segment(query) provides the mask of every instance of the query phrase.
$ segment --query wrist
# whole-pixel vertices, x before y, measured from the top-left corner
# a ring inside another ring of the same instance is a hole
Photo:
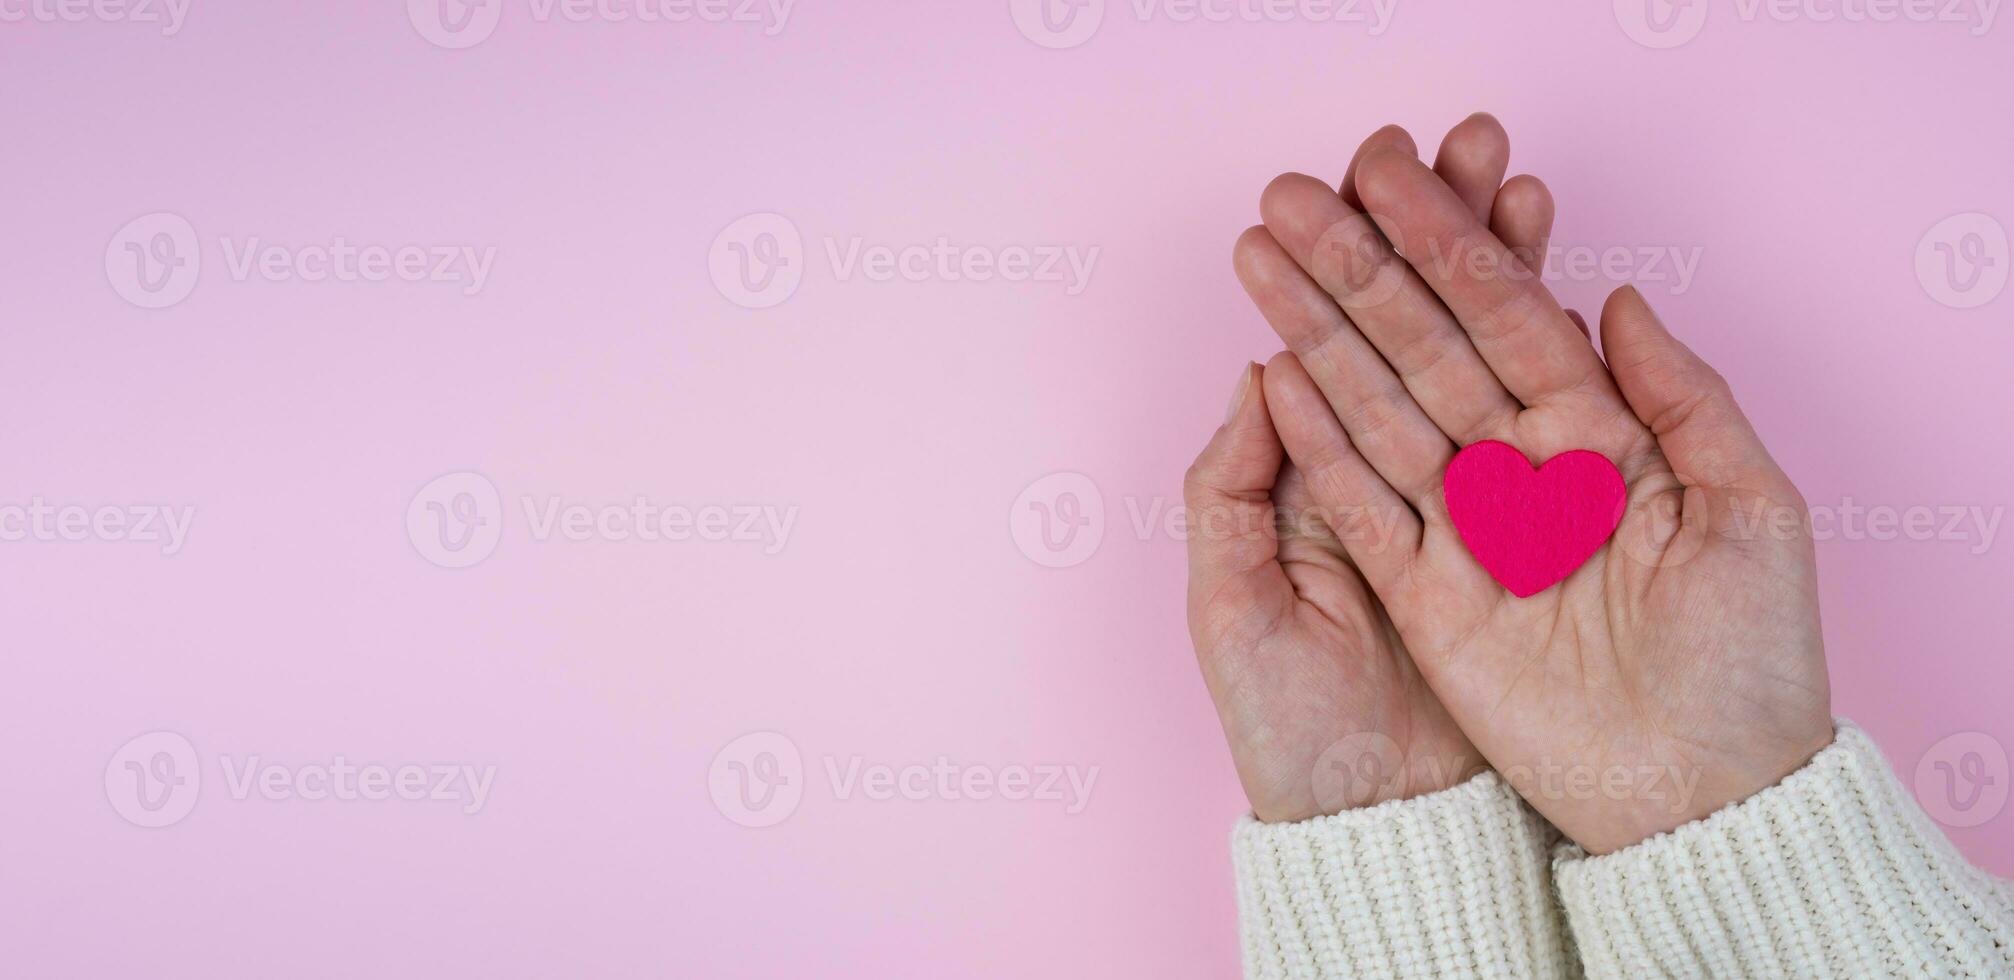
[[[1816,755],[1834,743],[1837,735],[1829,717],[1822,726],[1803,726],[1800,732],[1753,738],[1742,756],[1676,756],[1667,764],[1640,769],[1662,778],[1646,780],[1624,805],[1597,809],[1591,819],[1560,828],[1563,834],[1587,854],[1604,856],[1703,820],[1772,788],[1808,765]]]
[[[1267,824],[1291,823],[1375,807],[1386,803],[1409,800],[1442,792],[1466,782],[1490,768],[1473,746],[1456,736],[1431,750],[1404,751],[1394,739],[1380,732],[1358,732],[1333,741],[1308,764],[1291,773],[1269,773],[1241,768],[1254,819]]]

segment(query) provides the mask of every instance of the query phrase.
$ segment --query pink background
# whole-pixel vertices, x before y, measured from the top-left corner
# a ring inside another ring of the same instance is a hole
[[[1277,346],[1229,274],[1228,247],[1280,169],[1337,177],[1360,137],[1396,120],[1430,149],[1469,110],[1492,109],[1513,133],[1514,169],[1543,175],[1559,197],[1562,246],[1699,249],[1690,289],[1645,284],[1651,302],[1723,372],[1814,505],[2007,506],[2014,297],[1959,311],[1935,302],[1914,271],[1918,238],[1954,212],[2014,219],[2013,26],[1741,20],[1734,0],[1715,0],[1700,36],[1670,51],[1635,44],[1608,5],[1399,4],[1381,36],[1359,24],[1142,21],[1119,0],[1086,45],[1047,51],[1019,33],[1005,3],[802,3],[775,37],[750,24],[540,22],[511,0],[493,37],[463,51],[429,44],[399,5],[197,3],[177,35],[131,22],[0,23],[0,176],[6,180],[2,504],[194,505],[182,553],[130,541],[0,543],[7,639],[0,663],[0,973],[25,976],[1227,976],[1238,962],[1226,834],[1243,805],[1183,627],[1181,542],[1133,521],[1179,502],[1180,473],[1219,419],[1240,363]],[[2014,746],[2008,631],[2014,552],[2005,541],[1835,539],[1819,545],[1836,710],[1869,728],[1905,775],[1948,734]],[[534,541],[517,499],[798,507],[788,545],[772,556],[744,542]],[[341,236],[362,243],[495,246],[488,284],[234,281],[220,238],[304,246]],[[488,803],[232,799],[218,759],[307,764],[349,760],[495,765]],[[1058,245],[1101,249],[1081,294],[1050,282],[879,282],[835,276],[824,241]],[[822,760],[1099,767],[1082,813],[1054,801],[837,799]],[[473,568],[437,568],[407,536],[407,503],[437,475],[479,470],[505,494],[501,545]],[[161,210],[185,217],[203,241],[200,284],[168,310],[137,309],[107,282],[107,245],[132,218]],[[769,310],[733,305],[708,275],[713,236],[745,213],[774,211],[803,232],[803,285]],[[128,738],[161,729],[185,736],[201,756],[201,797],[185,820],[143,830],[109,799],[105,769]],[[802,804],[773,828],[738,826],[708,793],[716,751],[753,731],[781,732],[803,753]],[[1008,532],[1017,494],[1040,476],[1081,472],[1103,493],[1103,543],[1081,564],[1044,568]],[[1986,868],[2014,875],[2014,813],[1950,835]],[[1592,310],[1615,281],[1560,282],[1569,304]]]

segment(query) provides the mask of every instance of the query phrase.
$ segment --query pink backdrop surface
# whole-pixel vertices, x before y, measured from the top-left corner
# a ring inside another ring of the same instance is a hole
[[[1183,469],[1219,419],[1240,363],[1277,348],[1230,274],[1228,250],[1272,174],[1294,168],[1333,179],[1371,128],[1399,121],[1429,149],[1468,111],[1493,110],[1512,132],[1515,169],[1544,176],[1561,203],[1555,289],[1584,310],[1629,280],[1725,375],[1815,507],[1836,710],[1866,726],[1972,859],[2014,875],[2014,816],[2007,804],[2014,551],[1996,520],[2014,495],[2014,297],[2003,295],[2014,206],[2014,32],[1987,2],[1923,23],[1918,5],[1396,4],[1298,7],[1112,0],[1042,11],[1005,2],[751,5],[532,2],[99,6],[0,2],[0,177],[5,177],[0,591],[8,628],[0,668],[0,973],[16,976],[1229,976],[1238,964],[1227,834],[1243,803],[1185,635],[1182,542],[1168,528]]]

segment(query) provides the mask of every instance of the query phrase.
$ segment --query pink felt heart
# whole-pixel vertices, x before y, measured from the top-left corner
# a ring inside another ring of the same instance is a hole
[[[1566,578],[1602,546],[1619,524],[1626,501],[1625,482],[1616,467],[1603,455],[1583,449],[1560,453],[1535,470],[1521,451],[1500,441],[1482,441],[1464,448],[1451,460],[1444,478],[1445,501],[1451,518],[1464,544],[1494,579],[1518,597],[1529,597]]]

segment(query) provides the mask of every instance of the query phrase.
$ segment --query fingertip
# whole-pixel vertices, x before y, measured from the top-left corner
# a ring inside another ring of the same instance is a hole
[[[1260,204],[1261,219],[1265,226],[1276,231],[1275,237],[1285,239],[1284,234],[1278,233],[1279,229],[1297,227],[1296,222],[1304,220],[1316,197],[1333,199],[1334,193],[1324,182],[1305,174],[1289,172],[1279,175],[1270,182],[1262,193]]]
[[[1298,172],[1284,172],[1271,179],[1262,191],[1260,204],[1262,216],[1282,202],[1290,200],[1297,195],[1306,193],[1308,185],[1312,183],[1326,191],[1326,184],[1306,174]]]
[[[1360,154],[1367,150],[1377,148],[1390,148],[1417,158],[1418,151],[1416,142],[1407,130],[1398,124],[1387,124],[1372,133],[1360,149]]]
[[[1639,333],[1646,328],[1662,329],[1660,322],[1638,289],[1632,284],[1625,284],[1610,293],[1604,303],[1601,315],[1601,325],[1605,346],[1627,341],[1632,334]]]
[[[1236,380],[1223,422],[1209,439],[1191,467],[1191,477],[1200,477],[1204,486],[1223,491],[1242,491],[1269,486],[1276,475],[1284,451],[1272,422],[1263,391],[1262,369],[1255,363],[1247,362]]]
[[[1490,210],[1490,228],[1504,244],[1532,270],[1542,272],[1545,259],[1543,253],[1551,234],[1555,219],[1554,199],[1543,181],[1531,175],[1518,175],[1507,180],[1497,192]]]
[[[1667,331],[1638,288],[1627,284],[1611,292],[1605,300],[1597,328],[1601,335],[1600,345],[1613,374],[1626,393],[1644,383],[1647,365],[1662,365],[1667,372],[1674,362],[1668,360],[1676,353],[1682,361],[1694,359],[1690,351]]]
[[[1233,268],[1240,279],[1244,280],[1251,270],[1254,261],[1271,240],[1271,234],[1264,225],[1255,225],[1249,227],[1240,233],[1234,243],[1232,256]]]
[[[1496,117],[1486,112],[1478,112],[1470,115],[1451,129],[1441,144],[1438,160],[1442,162],[1459,162],[1474,170],[1500,169],[1508,165],[1510,149],[1507,131]]]
[[[1362,200],[1368,202],[1388,198],[1397,183],[1406,179],[1412,170],[1423,166],[1416,157],[1384,146],[1367,152],[1359,163],[1355,179],[1355,186]]]
[[[1263,390],[1263,368],[1258,363],[1248,361],[1237,379],[1225,418],[1225,424],[1241,427],[1253,420],[1254,415],[1264,417],[1266,411]]]
[[[1368,136],[1353,154],[1338,189],[1345,202],[1354,208],[1362,209],[1361,197],[1355,185],[1355,177],[1362,159],[1371,152],[1381,149],[1387,149],[1417,158],[1418,154],[1417,144],[1407,130],[1396,124],[1387,124]]]
[[[1292,381],[1297,374],[1305,375],[1305,370],[1294,353],[1284,350],[1275,354],[1262,366],[1260,377],[1265,387],[1277,391]]]
[[[1251,298],[1259,304],[1262,313],[1278,302],[1289,287],[1281,280],[1298,268],[1269,229],[1262,225],[1249,228],[1239,236],[1233,250],[1233,275]]]
[[[1311,415],[1317,416],[1331,413],[1326,397],[1296,355],[1290,351],[1281,351],[1267,362],[1262,377],[1269,412],[1278,428],[1283,418],[1289,427],[1294,426],[1296,418]]]
[[[1495,206],[1499,213],[1507,208],[1519,215],[1534,219],[1542,218],[1544,223],[1549,226],[1555,214],[1555,201],[1547,185],[1538,177],[1528,174],[1521,174],[1508,178],[1497,192]]]

